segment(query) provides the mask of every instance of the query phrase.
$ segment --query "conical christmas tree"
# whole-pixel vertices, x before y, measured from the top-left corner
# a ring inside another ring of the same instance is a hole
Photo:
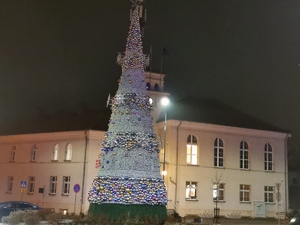
[[[94,214],[102,214],[116,219],[125,214],[133,217],[156,216],[161,220],[165,220],[167,215],[166,213],[167,195],[166,188],[160,174],[158,155],[158,143],[153,132],[153,122],[150,113],[152,109],[152,103],[147,93],[144,72],[146,59],[143,53],[138,11],[135,9],[132,14],[130,28],[127,40],[125,56],[120,56],[122,60],[122,74],[118,90],[112,101],[112,113],[110,118],[108,131],[103,142],[101,165],[98,175],[94,180],[90,189],[88,197],[90,204],[89,213]]]

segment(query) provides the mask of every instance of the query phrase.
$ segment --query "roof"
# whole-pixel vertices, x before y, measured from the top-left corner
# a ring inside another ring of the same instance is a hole
[[[77,113],[69,113],[65,112],[54,115],[48,116],[42,116],[38,118],[20,121],[18,123],[10,124],[5,127],[1,127],[0,134],[1,135],[29,134],[38,133],[58,132],[63,131],[93,130],[108,131],[108,122],[110,118],[111,112],[110,108],[106,108],[106,109],[85,111],[79,114]]]
[[[275,126],[269,124],[263,121],[245,113],[228,105],[224,103],[214,99],[210,99],[200,98],[192,96],[187,96],[172,104],[167,108],[167,120],[176,120],[193,122],[197,122],[209,124],[221,125],[235,127],[263,130],[280,132],[289,133]],[[164,120],[164,113],[163,111],[159,117],[157,122],[160,122]]]

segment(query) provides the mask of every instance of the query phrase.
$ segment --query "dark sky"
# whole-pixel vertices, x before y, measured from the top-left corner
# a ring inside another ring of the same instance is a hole
[[[147,20],[145,29],[144,48],[145,53],[153,46],[153,70],[160,71],[161,48],[165,47],[167,51],[163,61],[163,71],[167,73],[166,81],[166,91],[170,92],[174,100],[189,95],[218,99],[247,113],[279,127],[293,131],[300,130],[300,46],[300,0],[294,0],[180,0],[146,0]],[[116,63],[117,52],[124,52],[129,24],[129,9],[131,4],[128,0],[0,0],[0,121],[3,125],[37,116],[40,109],[49,114],[59,111],[77,109],[83,102],[90,108],[104,108],[108,93],[114,95],[117,89],[116,79],[122,73],[120,68]]]

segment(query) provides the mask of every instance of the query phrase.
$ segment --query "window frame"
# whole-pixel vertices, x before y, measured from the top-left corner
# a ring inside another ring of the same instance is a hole
[[[62,179],[62,195],[64,195],[68,196],[70,193],[70,189],[71,177],[69,176],[63,176]]]
[[[242,203],[249,203],[250,201],[250,199],[251,195],[250,197],[251,191],[250,193],[251,189],[251,185],[247,184],[240,184],[239,187],[240,185],[239,192],[239,201]]]
[[[71,143],[68,143],[66,146],[65,150],[64,161],[71,161],[72,159],[72,154],[73,148]]]
[[[249,146],[248,142],[247,142],[243,140],[243,141],[240,142],[240,169],[248,170],[250,169],[249,162],[250,164],[249,155]]]
[[[36,162],[37,150],[37,149],[36,145],[33,145],[31,149],[31,153],[30,160],[32,162]]]
[[[274,203],[275,201],[274,202],[275,192],[275,186],[264,186],[264,202],[267,203]]]
[[[55,147],[53,148],[51,161],[58,161],[59,147],[59,145],[57,144],[53,146]]]
[[[51,195],[55,195],[57,192],[57,176],[50,176],[50,181],[49,194]]]
[[[264,146],[264,170],[267,171],[274,171],[273,160],[273,148],[271,144],[270,143],[266,143]]]
[[[194,181],[186,181],[186,186],[185,191],[186,189],[185,196],[185,200],[197,200],[197,192],[198,182]],[[192,193],[194,194],[191,194]]]
[[[224,202],[225,200],[225,183],[214,183],[213,186],[213,201],[216,202],[216,201],[219,202]],[[215,193],[217,197],[214,197]]]
[[[224,141],[220,138],[219,137],[215,139],[214,144],[214,167],[220,168],[224,168],[224,163],[225,159],[224,154],[225,156],[224,151]],[[223,154],[222,155],[222,156],[219,155]]]
[[[187,138],[186,156],[186,164],[189,165],[198,165],[198,141],[196,136],[192,134],[190,134]],[[194,151],[196,151],[196,155],[195,153]],[[197,162],[194,162],[195,161]]]
[[[33,194],[34,193],[35,185],[35,177],[33,176],[29,176],[28,181],[28,194]]]
[[[10,162],[15,162],[16,156],[16,148],[14,145],[11,149],[10,160]]]
[[[13,189],[13,178],[14,180],[13,176],[8,176],[7,179],[7,193],[12,193]]]

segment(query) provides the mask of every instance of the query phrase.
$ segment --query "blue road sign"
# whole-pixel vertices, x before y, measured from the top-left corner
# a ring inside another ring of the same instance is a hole
[[[73,189],[75,193],[78,193],[80,190],[80,185],[79,184],[75,184]]]
[[[21,188],[26,188],[26,181],[21,181]]]

